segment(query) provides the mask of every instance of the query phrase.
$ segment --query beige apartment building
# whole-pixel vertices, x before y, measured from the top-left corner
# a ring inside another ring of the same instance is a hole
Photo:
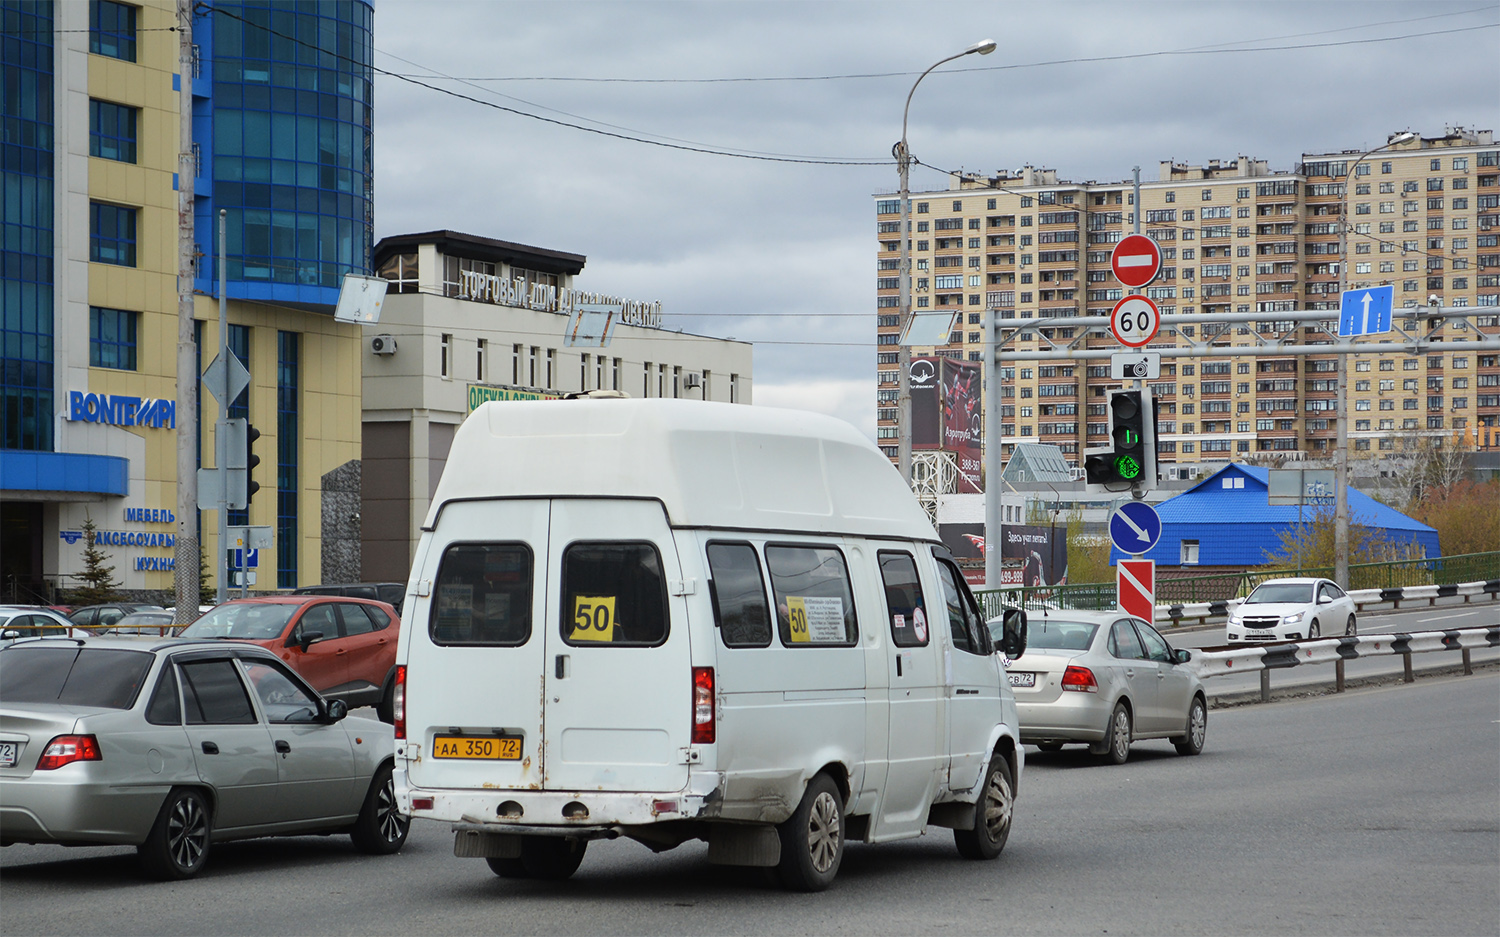
[[[1424,438],[1481,449],[1500,449],[1500,353],[1464,347],[1480,335],[1500,336],[1500,153],[1490,132],[1457,129],[1386,148],[1357,163],[1364,149],[1303,155],[1293,172],[1271,171],[1266,161],[1247,158],[1195,167],[1163,161],[1156,181],[1141,181],[1142,230],[1162,248],[1162,271],[1144,291],[1165,313],[1264,313],[1254,322],[1165,326],[1150,349],[1208,344],[1252,348],[1258,339],[1281,344],[1330,343],[1327,333],[1276,317],[1297,310],[1338,308],[1340,212],[1349,211],[1350,288],[1394,284],[1396,313],[1438,296],[1444,306],[1476,306],[1476,317],[1426,329],[1432,344],[1419,356],[1409,355],[1397,334],[1369,338],[1370,351],[1349,360],[1350,451],[1358,458],[1418,444]],[[995,309],[1014,349],[1120,349],[1106,329],[1067,326],[1068,317],[1103,316],[1128,292],[1112,275],[1109,256],[1116,241],[1133,230],[1132,184],[1067,183],[1052,170],[1027,167],[1017,172],[954,175],[949,189],[912,194],[913,311],[952,306],[962,313],[949,344],[933,350],[937,355],[981,361],[986,310]],[[1332,454],[1336,435],[1337,357],[1280,355],[1262,346],[1254,356],[1163,358],[1158,382],[1160,459],[1169,478],[1185,464],[1271,457],[1318,459]],[[1015,442],[1056,443],[1076,466],[1084,449],[1107,445],[1106,397],[1112,387],[1107,359],[1019,362],[1002,368],[1002,422],[1007,456]],[[884,194],[877,197],[877,407],[879,443],[894,459],[897,437],[899,201]],[[1352,169],[1353,192],[1343,191]],[[1025,320],[1050,320],[1030,329]]]

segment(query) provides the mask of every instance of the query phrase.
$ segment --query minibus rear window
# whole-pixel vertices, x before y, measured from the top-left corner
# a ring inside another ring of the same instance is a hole
[[[849,646],[856,643],[858,632],[850,582],[845,561],[840,551],[832,547],[781,545],[766,545],[765,555],[775,596],[779,631],[782,643],[788,647]]]
[[[926,646],[929,642],[927,614],[914,559],[909,553],[882,550],[878,555],[890,623],[893,643],[899,647]]]
[[[714,610],[722,641],[726,647],[767,647],[771,640],[771,628],[764,583],[758,558],[754,548],[749,543],[711,543],[706,550],[710,569]]]
[[[523,543],[458,543],[446,548],[439,570],[429,622],[429,634],[434,644],[446,646],[518,646],[527,643],[531,634],[533,559],[530,547]]]
[[[569,545],[563,555],[561,635],[568,645],[587,647],[655,646],[664,642],[668,634],[667,599],[661,559],[654,544],[643,542],[578,542]]]

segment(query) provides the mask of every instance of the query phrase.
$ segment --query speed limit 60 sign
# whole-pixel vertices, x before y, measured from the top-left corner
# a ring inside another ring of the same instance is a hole
[[[1153,301],[1143,296],[1133,295],[1120,300],[1113,308],[1111,314],[1111,329],[1114,336],[1121,344],[1132,347],[1144,347],[1156,336],[1160,326],[1160,311]]]

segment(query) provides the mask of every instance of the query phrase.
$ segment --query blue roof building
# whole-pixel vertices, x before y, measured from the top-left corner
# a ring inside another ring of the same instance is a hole
[[[1189,490],[1155,506],[1162,522],[1162,536],[1154,548],[1143,556],[1162,566],[1196,565],[1245,567],[1266,564],[1268,553],[1276,553],[1283,547],[1279,534],[1311,520],[1316,509],[1291,505],[1268,505],[1268,470],[1262,467],[1230,463]],[[1441,555],[1436,531],[1350,487],[1348,491],[1350,524],[1380,530],[1393,542],[1417,542],[1431,559]],[[1112,547],[1110,564],[1129,556]]]

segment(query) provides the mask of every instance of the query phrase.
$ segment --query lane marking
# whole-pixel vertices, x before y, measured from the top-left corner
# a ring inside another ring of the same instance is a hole
[[[1477,610],[1445,615],[1416,619],[1420,623],[1444,620],[1453,618],[1468,617],[1477,614]]]

